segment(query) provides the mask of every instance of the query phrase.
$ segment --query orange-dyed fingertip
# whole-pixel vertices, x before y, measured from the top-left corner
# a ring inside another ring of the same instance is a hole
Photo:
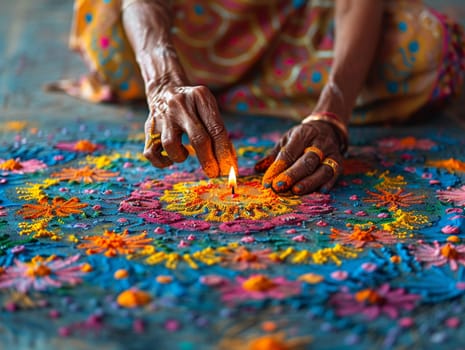
[[[288,189],[292,186],[293,180],[289,175],[285,174],[281,174],[276,177],[273,181],[272,186],[275,191],[279,192],[284,191]]]
[[[285,171],[287,167],[285,161],[281,160],[275,160],[277,161],[273,162],[264,175],[263,180],[263,185],[268,184],[268,188],[272,182],[275,177]]]

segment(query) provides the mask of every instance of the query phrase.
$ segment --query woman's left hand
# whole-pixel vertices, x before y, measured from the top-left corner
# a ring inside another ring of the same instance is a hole
[[[334,185],[342,172],[342,165],[343,157],[341,153],[341,142],[335,127],[328,123],[319,121],[299,125],[292,128],[285,134],[268,155],[257,163],[254,169],[258,172],[265,172],[262,182],[265,188],[271,188],[278,193],[290,191],[298,195],[308,194],[317,190],[328,192]]]

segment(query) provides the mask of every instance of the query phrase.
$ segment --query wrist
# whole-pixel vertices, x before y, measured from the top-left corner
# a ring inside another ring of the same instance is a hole
[[[336,114],[341,121],[347,126],[351,113],[351,109],[348,103],[345,95],[339,87],[334,81],[330,80],[325,86],[322,91],[319,97],[317,104],[313,110],[313,113],[323,113],[330,112]]]
[[[345,122],[336,114],[331,112],[314,112],[302,120],[301,124],[316,123],[322,123],[329,124],[333,129],[338,138],[340,146],[340,151],[343,155],[347,150],[349,142],[349,138],[347,126]]]
[[[137,59],[145,85],[147,98],[150,99],[158,95],[164,90],[171,87],[178,87],[190,85],[186,75],[178,59],[174,48],[170,45],[163,45],[161,46],[154,46],[151,49],[139,54]]]

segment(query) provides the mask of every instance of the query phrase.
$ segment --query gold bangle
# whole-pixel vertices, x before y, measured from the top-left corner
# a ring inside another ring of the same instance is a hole
[[[336,127],[339,132],[340,137],[342,142],[341,147],[341,152],[343,153],[347,150],[348,146],[348,131],[347,127],[343,122],[336,118],[321,114],[315,113],[310,115],[303,119],[301,123],[305,124],[309,123],[313,121],[320,121],[328,123]]]

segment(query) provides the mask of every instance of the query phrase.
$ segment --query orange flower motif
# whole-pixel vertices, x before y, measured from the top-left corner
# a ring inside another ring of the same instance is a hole
[[[443,168],[452,173],[457,172],[465,172],[465,162],[452,158],[445,160],[428,161],[426,164],[434,167]]]
[[[376,204],[376,207],[387,206],[391,210],[395,210],[399,207],[407,207],[413,204],[420,204],[424,202],[425,196],[423,195],[415,195],[412,193],[404,193],[404,189],[398,189],[395,193],[384,190],[379,188],[379,193],[368,191],[366,192],[372,197],[364,199],[365,202],[372,203]]]
[[[82,168],[65,168],[58,172],[52,174],[52,177],[55,177],[62,181],[90,183],[97,181],[104,182],[111,178],[119,175],[119,172],[113,172],[95,168],[91,168],[90,166],[86,166]]]
[[[149,243],[154,239],[150,238],[147,238],[147,234],[145,231],[137,235],[131,236],[127,229],[121,233],[115,233],[115,232],[106,230],[102,236],[87,236],[82,239],[89,242],[86,243],[82,243],[77,246],[80,249],[86,249],[86,253],[89,255],[102,253],[108,257],[114,257],[118,255],[124,255],[133,254],[140,250],[147,248]]]
[[[330,238],[338,241],[344,244],[348,244],[352,245],[356,248],[362,248],[368,246],[378,248],[388,244],[394,244],[397,242],[397,238],[389,232],[387,231],[377,229],[374,225],[364,229],[361,225],[354,225],[354,227],[349,231],[332,228]]]
[[[102,148],[102,145],[92,143],[91,141],[87,140],[83,139],[85,140],[80,140],[73,142],[60,142],[55,145],[55,148],[63,150],[75,152],[92,153]]]
[[[36,219],[46,217],[52,217],[56,216],[61,217],[65,217],[69,216],[73,214],[79,214],[83,211],[80,209],[87,207],[88,204],[84,203],[81,203],[79,199],[75,197],[73,197],[67,200],[60,197],[54,197],[50,203],[48,197],[44,197],[39,200],[37,204],[25,204],[17,213],[22,216],[26,219]]]
[[[226,249],[221,252],[221,259],[223,264],[237,270],[254,269],[264,269],[273,262],[270,257],[270,255],[273,252],[269,249],[255,251],[251,251],[244,247],[240,246],[241,247]]]
[[[1,163],[0,164],[0,169],[3,170],[11,171],[16,170],[21,170],[23,167],[21,163],[17,160],[13,159],[9,159]]]

